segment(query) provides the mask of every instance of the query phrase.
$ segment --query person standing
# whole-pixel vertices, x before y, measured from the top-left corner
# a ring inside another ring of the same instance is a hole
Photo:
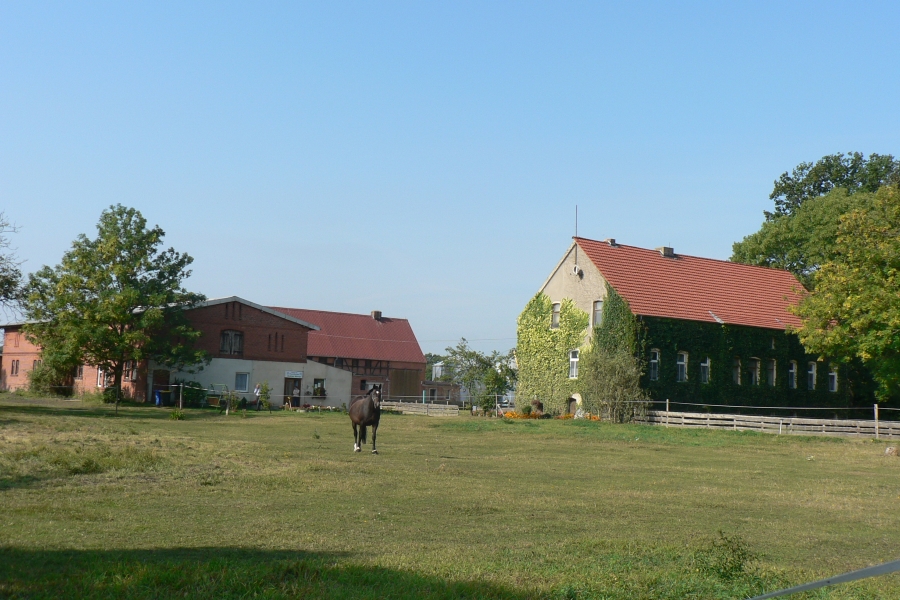
[[[260,395],[261,397],[261,387],[260,383],[257,383],[253,392],[256,402],[256,409],[258,412],[261,408]]]

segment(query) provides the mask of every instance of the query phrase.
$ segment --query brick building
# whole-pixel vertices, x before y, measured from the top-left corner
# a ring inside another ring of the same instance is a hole
[[[320,329],[309,333],[308,355],[311,362],[332,366],[352,374],[352,387],[355,393],[361,393],[374,386],[381,386],[386,397],[397,399],[418,399],[422,397],[425,374],[426,360],[408,320],[381,316],[381,311],[373,311],[370,315],[277,307],[272,307],[275,311],[317,324]]]
[[[195,381],[207,388],[235,390],[249,398],[256,383],[269,381],[274,406],[278,406],[298,388],[304,403],[335,406],[349,405],[352,397],[376,385],[381,386],[387,395],[421,398],[426,360],[407,320],[383,317],[377,312],[367,315],[300,309],[265,307],[235,296],[209,300],[185,312],[189,321],[201,334],[196,346],[209,352],[212,361],[197,373],[179,372],[151,362],[129,365],[123,377],[123,392],[138,401],[153,399],[156,391],[169,389],[176,380]],[[41,359],[40,349],[29,342],[21,331],[22,323],[5,324],[3,359],[0,363],[0,389],[14,390],[28,386],[28,374]],[[112,383],[111,377],[94,366],[81,365],[73,375],[72,386],[76,393],[100,391]]]

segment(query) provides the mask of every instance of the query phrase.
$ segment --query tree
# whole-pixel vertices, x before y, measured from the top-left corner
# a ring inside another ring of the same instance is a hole
[[[21,274],[15,253],[11,249],[11,245],[8,235],[17,231],[16,227],[10,224],[4,213],[0,211],[0,306],[10,309],[18,298],[21,279]]]
[[[462,338],[456,346],[446,348],[446,355],[444,362],[447,369],[446,376],[454,383],[465,389],[472,401],[487,409],[493,408],[497,397],[503,395],[514,387],[516,376],[512,358],[513,351],[504,354],[494,351],[488,355],[470,348],[466,339]]]
[[[900,161],[896,160],[890,155],[871,154],[867,157],[860,152],[840,153],[826,156],[814,163],[803,162],[795,168],[791,174],[785,172],[775,182],[770,198],[775,201],[775,213],[765,212],[766,220],[771,221],[783,216],[791,216],[808,199],[824,195],[836,188],[844,188],[851,194],[859,192],[874,192],[884,185],[895,185],[900,183]]]
[[[649,398],[640,384],[643,366],[640,357],[643,353],[641,329],[626,300],[607,284],[600,325],[593,329],[590,347],[581,353],[578,378],[578,390],[581,395],[583,408],[592,412],[605,413],[614,422],[628,421],[645,407],[644,402]]]
[[[886,186],[878,190],[871,204],[856,208],[841,217],[838,228],[834,256],[814,274],[815,288],[796,309],[804,324],[797,332],[807,351],[847,362],[855,357],[863,361],[879,385],[879,397],[897,396],[900,391],[900,190]]]
[[[842,216],[850,211],[868,206],[874,197],[872,193],[862,192],[851,195],[846,189],[837,188],[823,196],[807,199],[789,215],[783,215],[776,219],[765,221],[759,231],[734,244],[731,261],[791,271],[810,290],[814,285],[814,275],[821,265],[833,259],[837,248],[838,227]]]
[[[205,299],[202,295],[186,291],[181,282],[191,274],[187,268],[194,259],[173,249],[160,250],[164,233],[158,226],[148,230],[144,217],[137,210],[116,205],[103,212],[97,226],[98,234],[95,240],[80,234],[57,267],[45,266],[28,278],[23,301],[25,314],[32,323],[25,326],[26,333],[33,342],[39,345],[46,356],[54,356],[62,364],[75,365],[84,363],[94,365],[113,375],[113,387],[119,396],[125,364],[130,361],[152,360],[180,370],[189,370],[208,361],[205,352],[193,350],[193,343],[200,335],[187,321],[184,311]]]

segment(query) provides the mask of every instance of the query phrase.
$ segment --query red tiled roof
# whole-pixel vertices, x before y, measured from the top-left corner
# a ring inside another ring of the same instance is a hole
[[[716,316],[724,323],[785,330],[786,325],[800,326],[800,319],[788,311],[788,306],[797,303],[805,292],[802,286],[790,272],[781,270],[677,254],[672,258],[663,257],[658,251],[580,238],[575,238],[578,245],[614,289],[627,300],[634,314],[717,323]]]
[[[369,315],[277,307],[269,307],[277,311],[293,317],[319,326],[321,331],[310,331],[308,338],[308,355],[316,357],[335,357],[425,363],[426,359],[407,320],[384,317],[378,320]]]

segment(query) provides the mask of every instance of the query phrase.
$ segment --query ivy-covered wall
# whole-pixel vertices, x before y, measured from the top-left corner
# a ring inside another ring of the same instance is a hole
[[[545,411],[552,413],[565,413],[568,399],[576,390],[577,379],[569,379],[569,351],[582,348],[586,340],[586,333],[590,316],[568,299],[562,300],[560,308],[559,328],[551,329],[552,301],[548,296],[539,292],[528,303],[518,319],[516,357],[518,368],[518,380],[516,394],[517,410],[529,405],[534,398],[543,402]]]
[[[838,392],[828,391],[828,374],[832,365],[827,361],[819,361],[817,356],[807,354],[795,334],[769,329],[651,317],[641,317],[644,363],[648,365],[652,349],[659,350],[658,380],[651,381],[649,368],[645,369],[641,384],[654,399],[678,402],[756,406],[829,407],[860,407],[871,411],[874,390],[870,377],[858,365],[838,366]],[[677,382],[677,356],[679,352],[688,352],[687,381]],[[817,362],[816,388],[807,390],[807,367],[809,362]],[[797,361],[796,389],[788,388],[789,361]],[[759,383],[750,385],[752,358],[760,359]],[[701,362],[708,357],[711,361],[709,383],[701,383]],[[776,360],[775,386],[768,385],[767,370],[770,359]],[[735,357],[741,360],[741,385],[734,384],[733,369]]]

